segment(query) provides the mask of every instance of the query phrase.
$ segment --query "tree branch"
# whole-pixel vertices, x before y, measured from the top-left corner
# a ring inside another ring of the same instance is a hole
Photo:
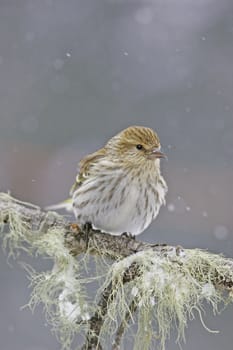
[[[116,333],[115,340],[113,344],[112,350],[120,350],[120,347],[123,336],[126,328],[127,328],[129,321],[134,313],[136,312],[138,306],[137,302],[133,299],[129,307],[129,310],[127,311],[123,320],[119,326]]]
[[[165,245],[151,244],[123,236],[115,236],[90,229],[86,231],[67,218],[52,212],[46,212],[37,206],[22,202],[4,193],[0,193],[0,224],[10,226],[3,237],[3,243],[13,255],[14,249],[29,246],[54,257],[54,261],[60,261],[66,253],[56,247],[59,242],[54,240],[54,237],[62,240],[64,248],[68,250],[73,257],[79,256],[84,253],[109,258],[116,262],[110,268],[98,302],[95,306],[95,312],[87,321],[89,328],[87,332],[86,341],[82,349],[102,349],[100,342],[100,336],[106,319],[109,315],[109,309],[119,298],[121,287],[125,288],[128,294],[133,285],[132,297],[128,307],[121,316],[121,320],[117,328],[113,350],[119,349],[122,337],[131,317],[139,307],[139,301],[147,307],[151,301],[151,309],[155,303],[163,307],[165,312],[170,312],[169,305],[165,305],[161,291],[165,284],[169,286],[162,293],[171,293],[166,295],[167,299],[172,298],[170,303],[178,302],[171,307],[174,313],[174,318],[181,317],[178,321],[182,322],[189,304],[193,298],[194,292],[197,300],[207,299],[215,306],[220,297],[224,300],[223,291],[229,291],[231,296],[233,292],[233,260],[196,249],[187,249]],[[169,327],[164,328],[159,329],[162,344],[165,340]],[[56,234],[51,241],[47,240],[55,230]],[[117,305],[112,311],[117,319]],[[179,293],[182,293],[183,302],[180,301]],[[166,320],[166,314],[161,317]],[[157,318],[162,316],[157,313]],[[194,307],[190,304],[190,310]]]

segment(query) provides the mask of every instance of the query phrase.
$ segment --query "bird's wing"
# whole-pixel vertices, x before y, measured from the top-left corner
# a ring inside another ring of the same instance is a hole
[[[102,148],[97,151],[93,153],[88,155],[82,159],[79,163],[79,172],[77,175],[75,182],[71,188],[70,191],[70,195],[72,196],[75,191],[76,191],[78,187],[80,187],[85,180],[85,179],[89,177],[91,169],[95,163],[106,156],[106,149],[104,148]]]

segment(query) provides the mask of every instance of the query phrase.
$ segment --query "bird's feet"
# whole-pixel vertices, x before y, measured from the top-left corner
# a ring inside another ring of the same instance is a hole
[[[88,245],[90,236],[96,233],[103,233],[100,230],[96,229],[93,228],[91,222],[87,222],[83,225],[82,226],[82,231],[84,232],[85,236],[86,246],[86,250],[88,247]]]
[[[136,237],[135,239],[136,236],[132,234],[127,232],[123,232],[121,235],[122,237],[131,238],[129,239],[134,239],[135,241]]]
[[[92,230],[93,231],[92,225],[91,222],[88,222],[84,224],[83,227],[83,231],[86,231],[84,232],[89,234]]]
[[[92,224],[89,222],[88,222],[84,224],[82,228],[85,235],[86,249],[88,249],[89,238],[90,236],[93,232]]]

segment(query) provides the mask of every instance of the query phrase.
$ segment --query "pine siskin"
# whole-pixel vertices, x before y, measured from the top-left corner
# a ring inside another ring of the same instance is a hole
[[[144,231],[156,217],[162,204],[165,204],[165,197],[167,190],[166,182],[160,173],[160,158],[165,158],[165,156],[160,150],[160,142],[156,133],[150,128],[138,126],[132,126],[122,131],[110,139],[104,147],[97,151],[83,158],[79,163],[80,169],[75,182],[71,189],[70,193],[73,210],[79,224],[83,225],[89,222],[96,229],[116,235],[126,232],[132,235],[137,235]],[[68,206],[64,201],[65,204],[49,207],[55,209]]]

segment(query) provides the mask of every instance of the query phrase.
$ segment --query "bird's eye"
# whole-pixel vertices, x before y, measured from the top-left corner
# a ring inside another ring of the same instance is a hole
[[[140,144],[139,144],[135,146],[137,147],[136,148],[139,150],[140,150],[144,147]]]

